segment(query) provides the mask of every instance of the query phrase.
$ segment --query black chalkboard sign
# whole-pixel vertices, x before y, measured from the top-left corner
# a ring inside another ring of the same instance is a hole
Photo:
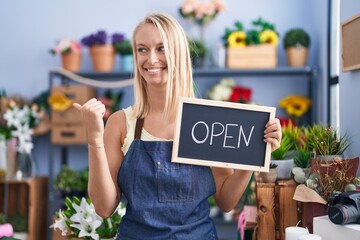
[[[189,98],[181,98],[177,114],[176,126],[173,149],[172,162],[183,163],[198,165],[222,167],[258,171],[269,171],[271,145],[263,141],[266,122],[275,117],[275,108],[271,107],[209,100]]]

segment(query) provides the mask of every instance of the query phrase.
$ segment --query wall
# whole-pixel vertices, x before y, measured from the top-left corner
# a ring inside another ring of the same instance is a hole
[[[23,1],[1,0],[0,5],[0,28],[2,37],[0,39],[0,88],[5,88],[9,95],[18,94],[24,97],[31,98],[48,89],[48,74],[50,69],[60,65],[60,57],[49,55],[48,50],[54,46],[56,41],[65,37],[70,37],[80,40],[83,36],[101,29],[106,30],[110,33],[121,32],[130,38],[135,24],[149,12],[162,11],[173,15],[180,21],[190,37],[199,37],[197,26],[188,23],[180,18],[178,11],[181,1],[154,0],[150,1],[126,1],[108,0],[104,2],[92,0],[77,0],[48,1],[42,0]],[[285,54],[282,45],[282,38],[287,30],[294,27],[302,27],[309,33],[312,39],[312,44],[310,50],[309,65],[318,67],[320,76],[316,83],[314,106],[316,121],[323,121],[326,111],[324,86],[326,77],[326,55],[327,1],[297,0],[255,0],[249,1],[225,0],[228,7],[226,13],[220,13],[217,18],[206,27],[205,37],[208,47],[213,48],[216,44],[221,42],[225,27],[232,27],[235,20],[239,20],[244,24],[245,28],[249,28],[251,21],[261,17],[275,24],[280,36],[280,45],[278,49],[278,56],[279,66],[286,66]],[[254,99],[261,104],[276,106],[279,99],[290,93],[306,94],[306,86],[300,83],[301,79],[290,79],[288,77],[266,79],[238,78],[238,83],[250,86],[254,89]],[[38,165],[39,174],[48,174],[48,164],[49,154],[59,156],[59,149],[49,148],[49,134],[35,138],[34,154]],[[70,155],[72,160],[69,165],[79,168],[87,165],[83,147],[71,149]],[[218,78],[203,79],[198,83],[203,97],[208,88],[217,82]],[[84,49],[82,70],[86,71],[92,69],[87,49]],[[126,100],[122,103],[125,107],[132,102],[131,87],[125,94]],[[59,158],[54,158],[54,164],[60,165]],[[118,61],[114,70],[119,70]],[[278,108],[278,114],[284,113]]]
[[[340,73],[339,77],[340,91],[340,130],[342,134],[346,133],[350,136],[352,141],[352,145],[347,149],[346,154],[348,157],[360,156],[360,130],[359,126],[360,118],[360,108],[358,105],[359,101],[360,81],[360,71],[356,70],[348,72],[342,72],[342,62],[340,57]],[[344,1],[340,1],[340,22],[342,22],[349,19],[355,15],[360,14],[360,1],[342,0]],[[358,171],[358,176],[360,173],[360,168]],[[341,51],[340,54],[341,57]]]

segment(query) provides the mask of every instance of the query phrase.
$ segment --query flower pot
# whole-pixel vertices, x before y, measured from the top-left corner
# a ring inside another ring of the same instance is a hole
[[[277,173],[277,179],[290,179],[291,177],[291,172],[294,166],[294,159],[285,159],[283,160],[271,160],[270,162],[275,164],[278,166],[276,167]]]
[[[63,68],[69,71],[76,72],[80,70],[82,57],[81,53],[75,52],[68,52],[70,53],[62,54],[61,55],[61,59]]]
[[[273,183],[276,182],[277,176],[277,172],[276,168],[270,168],[268,173],[266,172],[257,172],[255,173],[255,177],[257,182],[269,183]]]
[[[308,49],[303,47],[294,47],[292,48],[288,48],[286,49],[287,59],[288,66],[293,67],[302,67],[307,65],[308,51]]]
[[[115,57],[115,53],[114,49],[112,45],[102,45],[100,46],[96,46],[90,47],[90,51],[93,67],[95,71],[108,72],[112,71],[114,66]]]
[[[275,68],[277,65],[277,46],[269,44],[261,44],[255,45],[248,46],[241,48],[235,48],[227,47],[227,68],[238,69],[261,68]]]
[[[133,64],[134,59],[132,54],[128,55],[122,55],[121,60],[121,70],[125,72],[132,72],[134,69],[134,62]]]

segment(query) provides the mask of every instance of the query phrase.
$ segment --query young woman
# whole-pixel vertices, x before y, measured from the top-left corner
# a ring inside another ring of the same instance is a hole
[[[102,117],[105,111],[105,105],[93,98],[82,106],[76,103],[73,106],[83,114],[83,121],[87,130],[89,150],[89,182],[88,187],[89,195],[99,215],[103,217],[109,217],[118,205],[123,193],[127,200],[127,209],[119,227],[118,238],[122,240],[131,239],[218,239],[213,221],[209,217],[208,197],[214,195],[217,205],[225,211],[229,211],[235,207],[242,195],[252,174],[250,171],[234,171],[230,169],[171,163],[172,140],[174,136],[174,123],[177,103],[180,96],[194,97],[192,70],[187,37],[179,23],[172,17],[166,14],[156,13],[148,16],[138,24],[133,33],[133,46],[135,62],[134,81],[135,99],[134,105],[111,115],[104,129]],[[271,143],[272,151],[279,147],[281,139],[281,128],[277,118],[267,123],[264,137],[265,141]]]

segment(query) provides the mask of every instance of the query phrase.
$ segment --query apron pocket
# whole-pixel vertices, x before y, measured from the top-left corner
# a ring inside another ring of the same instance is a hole
[[[193,201],[194,196],[193,177],[193,170],[191,165],[173,163],[169,162],[157,162],[158,194],[160,202],[176,202]]]

